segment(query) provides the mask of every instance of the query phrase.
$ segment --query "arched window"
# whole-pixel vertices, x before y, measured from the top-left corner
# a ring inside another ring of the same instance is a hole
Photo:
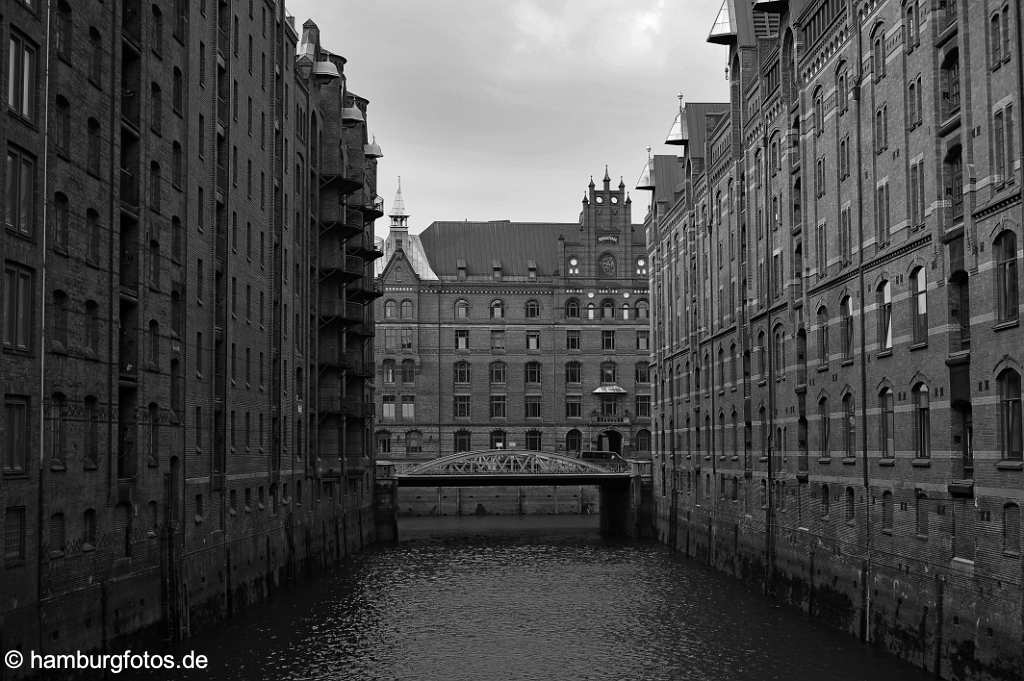
[[[818,405],[819,429],[819,434],[820,456],[827,459],[830,455],[830,418],[828,398],[824,396],[820,398]]]
[[[891,531],[893,527],[893,495],[889,490],[882,493],[882,529],[884,530]]]
[[[491,302],[489,307],[490,311],[490,318],[495,319],[500,319],[504,318],[504,304],[502,300],[498,299]]]
[[[822,134],[824,130],[824,105],[822,93],[822,89],[820,87],[815,90],[813,97],[814,115],[815,135],[818,136]]]
[[[927,536],[929,532],[929,523],[928,498],[926,494],[922,492],[917,492],[915,499],[915,531],[918,536]]]
[[[159,406],[155,403],[150,403],[148,407],[148,423],[149,427],[148,440],[148,448],[149,464],[152,465],[159,463],[160,437],[159,429],[160,423]]]
[[[629,303],[623,303],[621,307],[622,319],[629,320],[631,316],[632,309]]]
[[[525,318],[531,319],[540,317],[540,305],[538,301],[531,299],[525,304]]]
[[[817,310],[817,322],[818,354],[819,366],[824,366],[828,364],[829,360],[829,321],[827,309],[822,307]]]
[[[844,296],[840,303],[840,339],[842,356],[844,360],[851,360],[853,356],[854,336],[852,306],[852,302],[850,296]]]
[[[736,353],[736,347],[735,343],[731,343],[729,351],[729,360],[730,370],[729,374],[731,387],[735,388],[738,387],[738,366],[739,362]]]
[[[1016,237],[1013,231],[1006,230],[999,234],[993,245],[993,258],[995,262],[996,276],[997,314],[998,321],[1010,321],[1015,320],[1019,317],[1018,304],[1018,284],[1016,246]]]
[[[836,97],[839,113],[841,114],[847,110],[849,93],[848,86],[848,76],[846,63],[842,61],[836,72]]]
[[[850,521],[854,520],[855,516],[855,494],[852,487],[847,487],[845,491],[845,520]]]
[[[155,370],[159,370],[160,364],[160,342],[159,325],[156,320],[150,320],[148,327],[149,343],[149,360],[151,368]]]
[[[879,448],[882,458],[895,458],[895,430],[894,397],[893,391],[889,388],[884,388],[879,395],[880,418],[879,427]]]
[[[650,451],[651,441],[651,436],[650,431],[643,429],[636,433],[634,440],[635,444],[635,450],[638,452],[646,452]]]
[[[929,399],[929,390],[926,384],[920,383],[915,386],[913,390],[914,426],[915,458],[930,458],[930,422]]]
[[[465,319],[469,318],[470,305],[465,299],[459,299],[455,304],[454,310],[455,318],[458,319]]]
[[[55,246],[62,250],[67,251],[69,243],[69,202],[67,197],[64,193],[58,192],[54,198],[54,230],[56,242]]]
[[[151,127],[153,131],[159,134],[162,132],[162,122],[163,118],[162,111],[162,91],[159,85],[155,82],[151,84],[151,100],[150,104],[151,112]]]
[[[766,407],[761,406],[758,411],[758,428],[759,434],[760,456],[765,459],[768,455],[768,442],[769,436]]]
[[[469,384],[471,380],[471,371],[469,362],[465,361],[460,361],[455,363],[454,368],[454,382],[457,384]]]
[[[413,304],[411,300],[407,299],[402,300],[400,307],[400,317],[403,319],[411,319],[413,316]]]
[[[54,41],[56,54],[69,61],[72,57],[72,41],[73,31],[72,14],[71,9],[67,2],[62,0],[57,6],[57,13],[55,25]]]
[[[575,384],[581,383],[582,374],[581,369],[581,363],[577,361],[571,361],[566,363],[565,368],[565,379],[566,383]]]
[[[454,432],[454,449],[456,453],[470,451],[471,447],[471,435],[470,431],[464,430]]]
[[[162,13],[157,5],[152,5],[152,18],[150,26],[150,46],[153,51],[158,54],[162,53],[163,41],[163,24]]]
[[[85,411],[84,456],[86,464],[90,466],[95,466],[98,460],[99,444],[99,416],[98,401],[96,397],[91,395],[85,397],[84,402]]]
[[[843,426],[844,454],[846,458],[851,458],[855,457],[856,436],[856,427],[855,404],[854,398],[852,394],[848,393],[843,398],[843,415],[844,421]]]
[[[1012,369],[1005,369],[998,376],[1000,446],[1002,459],[1018,461],[1022,460],[1022,426],[1021,381],[1020,374]]]
[[[820,508],[822,516],[828,516],[830,512],[830,492],[828,484],[822,484],[820,490]]]
[[[881,281],[876,289],[877,327],[877,340],[880,351],[891,350],[893,342],[892,323],[892,303],[891,284],[887,281]]]
[[[403,384],[413,384],[415,381],[415,362],[411,359],[404,359],[401,364],[401,380]]]
[[[86,551],[94,549],[96,544],[96,513],[94,509],[87,509],[83,515],[82,549]]]
[[[873,32],[872,43],[872,70],[875,82],[886,76],[885,53],[885,32],[884,27],[880,23]]]
[[[489,367],[489,378],[491,384],[502,384],[506,383],[506,363],[498,361],[496,362],[492,362]]]
[[[569,452],[580,452],[582,445],[582,436],[580,431],[576,429],[570,429],[565,436],[565,449]]]
[[[86,170],[95,175],[100,175],[101,153],[101,128],[99,122],[94,118],[89,117],[87,124]]]
[[[395,300],[390,300],[390,299],[384,302],[384,318],[395,318],[397,310],[397,304]]]
[[[740,427],[738,418],[738,414],[734,408],[731,414],[732,431],[731,434],[731,448],[733,456],[738,456],[739,452],[739,435]]]
[[[89,79],[96,85],[102,87],[103,65],[103,45],[102,38],[98,30],[94,27],[90,27],[89,32],[90,43],[89,66]]]
[[[391,454],[391,435],[389,431],[378,431],[375,437],[377,454]]]
[[[786,369],[785,338],[785,332],[781,325],[776,327],[774,334],[774,370],[777,381],[785,376]]]
[[[1003,508],[1003,552],[1013,554],[1020,554],[1021,546],[1021,513],[1020,506],[1016,503],[1011,502],[1005,504]]]
[[[417,430],[413,430],[406,433],[406,452],[413,454],[422,453],[422,433]]]
[[[390,359],[386,359],[382,362],[383,382],[386,384],[391,384],[395,383],[396,374],[395,371],[395,361]]]
[[[174,67],[172,73],[172,107],[174,111],[180,114],[183,110],[184,106],[184,91],[183,74],[180,68]]]
[[[587,319],[592,320],[596,319],[596,307],[594,303],[587,303]]]
[[[767,374],[766,365],[766,336],[764,331],[759,331],[757,338],[757,344],[755,348],[755,354],[757,358],[757,372],[759,377],[765,378]]]
[[[614,302],[610,299],[604,299],[601,303],[602,319],[613,319],[615,315],[615,309]]]
[[[64,555],[66,550],[66,530],[64,514],[60,512],[51,515],[49,526],[49,555],[52,557],[59,557]]]
[[[641,299],[636,301],[636,319],[648,319],[650,315],[649,314],[649,303],[645,300]]]
[[[580,308],[579,301],[575,298],[571,298],[565,302],[565,318],[578,319],[580,316]]]
[[[915,344],[927,342],[928,334],[927,286],[925,267],[918,267],[911,274],[911,317],[913,325],[913,340]]]
[[[490,449],[503,449],[507,448],[507,435],[505,431],[501,430],[495,430],[490,432]]]
[[[903,24],[905,49],[909,52],[920,44],[920,29],[918,15],[918,0],[906,0],[903,10]]]

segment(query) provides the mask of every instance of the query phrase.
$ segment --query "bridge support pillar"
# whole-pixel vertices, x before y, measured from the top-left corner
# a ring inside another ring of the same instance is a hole
[[[393,477],[379,477],[375,480],[374,489],[374,514],[376,541],[381,542],[394,542],[398,540],[398,521],[397,480]]]
[[[637,538],[637,523],[636,506],[632,498],[632,480],[629,484],[602,485],[600,489],[600,530],[603,535],[614,537]]]

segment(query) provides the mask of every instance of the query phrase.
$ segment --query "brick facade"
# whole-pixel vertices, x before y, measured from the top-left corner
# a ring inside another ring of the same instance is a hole
[[[0,240],[3,351],[0,355],[0,462],[0,509],[4,530],[0,622],[4,647],[58,652],[95,647],[152,625],[171,637],[265,595],[278,582],[356,549],[372,537],[372,410],[366,377],[347,374],[330,353],[338,343],[372,363],[372,246],[373,220],[381,214],[375,191],[377,147],[366,138],[366,101],[347,90],[343,58],[320,48],[317,26],[309,21],[299,33],[279,1],[74,3],[18,0],[0,14],[0,32],[17,54],[32,53],[32,69],[3,68],[4,79],[22,71],[27,100],[6,96],[0,138],[9,160],[0,171],[7,205],[17,195],[19,211],[7,210]],[[337,277],[338,253],[354,258],[344,277]],[[336,310],[359,308],[342,319]]]
[[[467,449],[512,448],[568,452],[601,448],[629,453],[649,450],[647,355],[648,316],[646,260],[641,229],[630,221],[631,202],[622,184],[614,188],[606,174],[600,189],[592,181],[584,197],[579,224],[473,223],[433,223],[420,235],[409,235],[405,209],[398,211],[384,245],[383,296],[377,303],[377,450],[382,459],[429,459]],[[412,397],[415,405],[403,412],[403,399]]]
[[[781,597],[947,678],[1017,678],[1022,664],[1021,449],[1019,260],[1021,239],[1020,119],[1011,113],[1022,92],[1019,6],[990,2],[815,2],[723,3],[728,18],[708,40],[729,45],[730,101],[717,106],[687,105],[681,113],[690,139],[682,157],[656,157],[652,210],[646,222],[651,263],[656,498],[659,536],[665,541],[747,579],[765,579]]]

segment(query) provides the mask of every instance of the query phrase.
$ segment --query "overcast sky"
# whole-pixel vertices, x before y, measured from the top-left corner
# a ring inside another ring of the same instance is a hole
[[[369,99],[368,123],[385,153],[378,166],[378,189],[389,210],[399,176],[414,233],[436,220],[576,221],[590,174],[599,185],[607,162],[615,186],[622,175],[634,199],[633,222],[642,221],[650,194],[633,189],[650,143],[655,153],[674,153],[675,148],[662,145],[677,108],[677,91],[692,101],[720,101],[727,98],[726,48],[704,42],[722,0],[372,0],[285,0],[298,28],[309,17],[319,24],[323,46],[346,57],[350,89]],[[378,236],[386,232],[388,219],[377,220]]]

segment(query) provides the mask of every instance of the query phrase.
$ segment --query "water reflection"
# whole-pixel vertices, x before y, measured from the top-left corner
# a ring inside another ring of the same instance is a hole
[[[271,603],[248,610],[238,620],[184,644],[211,656],[211,670],[177,678],[258,679],[316,679],[428,681],[547,680],[572,681],[614,679],[735,681],[744,679],[914,681],[931,677],[890,657],[874,653],[846,635],[824,629],[793,610],[776,606],[732,579],[708,570],[656,544],[603,541],[596,532],[596,518],[527,520],[533,527],[525,531],[516,518],[472,518],[468,519],[403,521],[403,543],[370,551],[351,561],[346,568],[309,586],[288,589]]]

